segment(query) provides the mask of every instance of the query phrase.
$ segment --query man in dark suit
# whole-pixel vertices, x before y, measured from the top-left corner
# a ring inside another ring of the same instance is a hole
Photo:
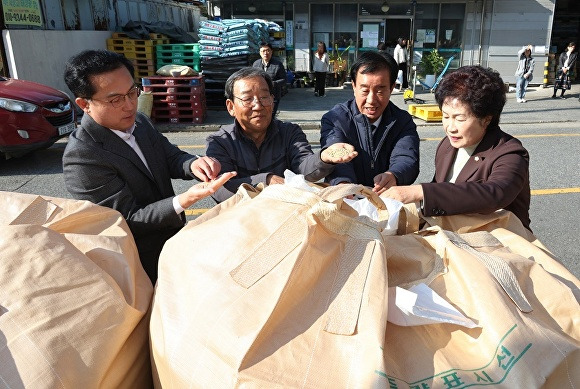
[[[252,66],[264,70],[269,75],[273,82],[274,86],[274,106],[272,114],[274,118],[278,110],[279,102],[282,96],[282,91],[286,81],[286,73],[283,64],[277,59],[272,57],[273,51],[272,44],[263,41],[260,46],[260,54],[261,58],[255,61]]]
[[[419,175],[419,138],[416,126],[410,114],[396,106],[390,99],[396,80],[398,69],[397,63],[391,55],[374,51],[369,51],[361,54],[352,66],[350,72],[354,94],[352,99],[334,106],[330,111],[323,115],[321,120],[320,141],[322,149],[338,142],[352,144],[359,156],[346,164],[337,165],[333,172],[326,177],[326,181],[333,185],[344,183],[355,183],[370,187],[379,195],[389,188],[396,185],[411,185]]]
[[[160,252],[165,242],[185,225],[184,210],[199,200],[213,193],[235,174],[228,173],[218,177],[221,167],[218,161],[212,158],[191,155],[180,150],[155,129],[149,118],[137,111],[137,100],[141,90],[134,84],[132,63],[122,55],[104,50],[87,50],[71,58],[66,65],[64,77],[67,85],[75,96],[75,102],[84,112],[80,126],[70,135],[63,157],[63,172],[67,189],[75,199],[85,200],[115,209],[124,216],[133,234],[143,266],[154,284],[157,278],[157,265]],[[179,195],[175,195],[171,182],[172,178],[191,179],[195,177],[202,181]]]

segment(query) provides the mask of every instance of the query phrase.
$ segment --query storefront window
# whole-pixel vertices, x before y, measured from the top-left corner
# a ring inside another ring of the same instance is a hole
[[[333,45],[342,50],[346,49],[348,47],[354,48],[356,44],[357,28],[357,19],[355,16],[357,13],[357,4],[336,4],[335,9],[335,17],[334,21],[335,29]]]
[[[415,40],[413,49],[413,63],[417,64],[420,62],[422,55],[436,48],[445,59],[454,56],[454,60],[451,64],[451,68],[457,68],[460,62],[462,39],[462,35],[464,26],[465,10],[465,4],[417,4],[415,24]]]
[[[438,37],[438,49],[442,56],[446,59],[454,55],[454,59],[450,65],[451,68],[457,68],[460,63],[462,40],[462,33],[464,28],[465,10],[465,4],[441,4],[441,16]]]
[[[332,46],[329,50],[333,59],[339,59],[344,62],[341,68],[349,69],[351,64],[354,62],[357,36],[357,4],[335,4],[335,17],[334,21],[335,29]],[[333,71],[335,67],[333,62]]]
[[[311,29],[312,35],[311,44],[311,48],[314,52],[317,47],[317,42],[322,41],[327,45],[327,48],[330,47],[332,38],[333,16],[333,4],[311,4]]]
[[[436,48],[437,40],[436,34],[439,14],[439,4],[418,4],[416,9],[415,30],[415,38],[414,47],[417,52],[428,51],[434,48]]]

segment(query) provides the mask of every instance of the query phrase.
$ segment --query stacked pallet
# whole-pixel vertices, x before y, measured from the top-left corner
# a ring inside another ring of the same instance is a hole
[[[151,116],[152,120],[156,122],[183,123],[203,123],[206,117],[205,86],[204,80],[202,76],[188,77],[177,77],[151,76],[142,78],[143,92],[152,92],[153,98],[153,106]]]
[[[114,32],[111,38],[107,39],[107,49],[118,53],[122,54],[132,62],[134,66],[134,76],[136,83],[140,83],[142,78],[148,76],[155,75],[157,68],[155,57],[155,49],[157,45],[169,43],[169,39],[164,34],[149,34],[150,39],[133,39],[124,33]]]
[[[200,43],[195,43],[187,44],[181,43],[179,44],[161,44],[156,47],[156,58],[158,67],[166,65],[183,65],[188,66],[198,72],[201,71],[200,60]]]

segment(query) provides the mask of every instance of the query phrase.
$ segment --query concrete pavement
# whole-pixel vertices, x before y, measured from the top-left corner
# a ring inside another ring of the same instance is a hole
[[[566,92],[566,99],[552,99],[553,88],[549,87],[533,86],[529,87],[526,95],[527,103],[517,103],[514,91],[507,93],[507,102],[501,118],[501,123],[518,124],[566,122],[580,121],[580,103],[579,99],[580,85],[574,84],[571,91]],[[327,87],[325,97],[316,97],[312,88],[290,88],[280,102],[278,119],[295,123],[301,125],[304,130],[319,129],[321,116],[336,104],[354,97],[352,88],[332,87]],[[176,124],[164,123],[157,123],[158,129],[163,132],[174,131],[189,131],[212,132],[217,130],[222,125],[231,123],[232,119],[225,109],[221,110],[208,110],[206,121],[202,124],[192,124],[180,123]],[[416,97],[425,100],[427,104],[435,104],[434,94],[416,87]],[[390,99],[403,110],[408,108],[404,101],[402,92],[395,92]],[[414,118],[419,130],[423,126],[440,126],[440,122],[426,122],[418,118]]]

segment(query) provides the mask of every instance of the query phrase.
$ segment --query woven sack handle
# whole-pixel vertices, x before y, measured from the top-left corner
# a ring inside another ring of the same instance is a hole
[[[439,237],[436,250],[443,258],[445,251],[445,245],[450,242],[459,248],[473,255],[487,268],[490,273],[514,303],[521,312],[528,313],[533,310],[522,290],[513,271],[505,260],[499,256],[479,251],[473,247],[503,247],[502,243],[489,232],[482,231],[460,234],[450,231],[444,230],[438,227],[429,227],[429,230],[438,230]]]
[[[320,197],[329,202],[333,202],[352,195],[361,195],[367,198],[378,210],[386,210],[386,206],[380,197],[368,187],[358,184],[339,184],[341,185],[330,186],[322,189],[317,193]]]
[[[345,247],[337,261],[338,274],[332,289],[324,329],[328,332],[341,335],[351,335],[355,333],[365,286],[373,253],[383,243],[376,224],[364,222],[341,213],[336,204],[325,201],[315,194],[280,186],[266,188],[260,196],[275,198],[279,200],[288,199],[288,202],[303,204],[310,207],[306,212],[314,216],[316,221],[330,231],[339,235],[348,235]],[[308,229],[304,208],[298,208],[279,223],[272,234],[264,240],[235,268],[229,272],[234,281],[245,288],[249,288],[271,271],[281,261],[309,237],[303,236]],[[331,190],[328,199],[341,199],[343,194],[369,194],[368,191],[361,191],[362,185],[350,185],[346,190]],[[319,201],[312,201],[317,197]]]

